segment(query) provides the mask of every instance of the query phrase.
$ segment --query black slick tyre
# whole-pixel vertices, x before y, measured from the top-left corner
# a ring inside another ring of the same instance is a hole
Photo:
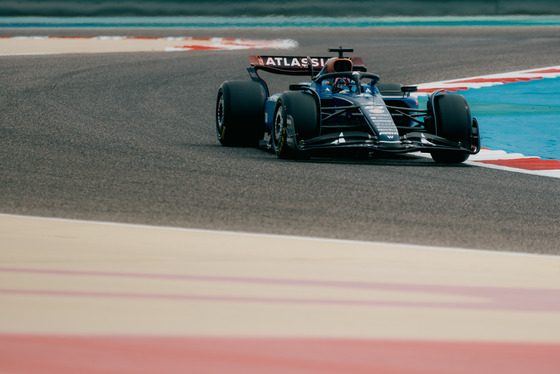
[[[221,86],[218,92],[216,106],[216,129],[218,139],[223,146],[256,146],[259,140],[263,138],[264,132],[264,106],[266,99],[265,89],[259,83],[252,81],[226,81]]]
[[[300,151],[297,146],[298,141],[310,139],[319,135],[319,117],[318,106],[314,97],[310,94],[298,91],[283,93],[276,103],[274,114],[274,120],[271,132],[272,142],[273,148],[277,156],[284,159],[297,159],[304,158],[304,152]]]
[[[468,103],[462,95],[454,94],[442,94],[435,96],[433,105],[435,118],[435,126],[434,130],[437,135],[455,143],[459,146],[469,149],[471,145],[471,137],[473,121]],[[437,163],[454,164],[462,163],[468,159],[469,153],[464,151],[446,150],[436,150],[431,152],[432,159]]]

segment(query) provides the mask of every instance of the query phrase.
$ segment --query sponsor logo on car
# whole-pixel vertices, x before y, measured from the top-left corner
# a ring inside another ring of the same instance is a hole
[[[265,66],[286,67],[296,67],[307,68],[310,60],[312,67],[324,67],[326,63],[327,59],[322,57],[293,57],[271,56],[258,56],[258,63]]]

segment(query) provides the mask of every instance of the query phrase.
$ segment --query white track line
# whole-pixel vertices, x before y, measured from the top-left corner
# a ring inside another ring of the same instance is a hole
[[[414,96],[426,96],[437,90],[444,90],[451,92],[488,87],[493,86],[534,80],[560,77],[560,65],[554,66],[479,76],[450,80],[417,84],[418,91]],[[509,153],[499,150],[482,149],[479,154],[470,156],[467,164],[508,171],[556,178],[560,178],[560,161],[556,160],[543,160],[536,156],[527,156],[520,153]]]
[[[494,74],[457,79],[418,84],[418,96],[427,95],[437,90],[442,89],[450,91],[473,89],[518,82],[560,77],[560,65],[548,67]]]

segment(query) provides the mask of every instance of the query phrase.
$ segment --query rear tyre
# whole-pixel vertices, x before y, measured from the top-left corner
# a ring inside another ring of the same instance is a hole
[[[471,148],[471,138],[473,121],[468,103],[462,95],[454,94],[442,94],[434,97],[434,101],[433,105],[435,117],[435,130],[436,134],[465,148]],[[467,160],[469,156],[469,152],[450,150],[438,150],[430,152],[433,159],[436,163],[455,164],[461,163]]]
[[[264,106],[266,99],[265,89],[259,83],[251,81],[226,81],[219,88],[216,105],[216,129],[218,139],[223,146],[256,146],[259,140],[263,138],[264,132]]]
[[[279,158],[290,159],[294,159],[303,158],[305,154],[297,148],[297,142],[304,140],[310,139],[319,135],[319,117],[318,106],[314,98],[311,94],[295,91],[293,92],[286,92],[281,95],[276,104],[272,129],[272,142],[274,151]]]

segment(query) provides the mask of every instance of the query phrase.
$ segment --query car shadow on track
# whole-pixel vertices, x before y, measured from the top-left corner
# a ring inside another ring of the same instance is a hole
[[[382,153],[364,154],[343,153],[337,154],[328,153],[322,154],[313,154],[310,158],[296,161],[301,162],[311,163],[332,164],[372,165],[393,166],[432,167],[441,167],[468,168],[473,166],[466,164],[446,164],[436,163],[428,156],[422,156],[407,154],[386,154]]]
[[[300,159],[290,160],[278,159],[272,151],[249,147],[225,147],[212,144],[212,148],[221,149],[231,157],[234,153],[241,159],[246,158],[268,160],[272,162],[285,162],[313,164],[337,164],[360,165],[402,166],[417,167],[440,167],[463,168],[470,168],[474,165],[464,164],[447,164],[435,163],[429,155],[423,156],[416,154],[400,154],[361,152],[335,151],[331,150],[324,152],[314,152]]]

